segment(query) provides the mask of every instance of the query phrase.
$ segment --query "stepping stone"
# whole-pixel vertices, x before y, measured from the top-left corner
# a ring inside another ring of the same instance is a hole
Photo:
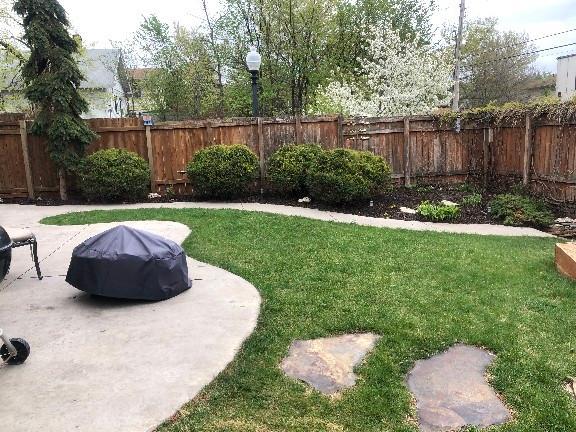
[[[558,243],[555,247],[555,260],[556,266],[558,271],[572,280],[576,280],[576,243]]]
[[[365,334],[351,334],[335,337],[310,340],[298,340],[293,342],[290,348],[288,356],[282,362],[281,369],[290,377],[306,382],[318,391],[328,395],[334,395],[346,388],[354,387],[357,378],[353,371],[354,367],[361,363],[380,337],[371,333]]]
[[[459,204],[448,200],[442,200],[441,203],[442,204],[446,206],[457,207],[459,206]]]
[[[417,211],[414,209],[413,209],[406,207],[400,207],[400,211],[403,213],[410,214],[417,214]]]
[[[504,423],[511,418],[511,414],[485,379],[485,371],[494,359],[494,355],[480,348],[463,345],[456,345],[445,352],[425,360],[418,360],[408,376],[408,387],[415,397],[416,401],[420,430],[425,432],[448,431],[457,430],[465,426],[475,426],[484,427]]]

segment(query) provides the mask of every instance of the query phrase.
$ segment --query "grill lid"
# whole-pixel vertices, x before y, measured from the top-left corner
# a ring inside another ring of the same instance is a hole
[[[0,227],[0,252],[2,252],[12,247],[12,241],[5,229],[1,226]]]

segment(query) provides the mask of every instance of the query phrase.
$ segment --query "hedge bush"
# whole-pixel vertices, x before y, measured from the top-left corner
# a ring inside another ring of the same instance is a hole
[[[259,165],[258,158],[246,145],[215,145],[199,151],[190,162],[187,167],[188,178],[193,187],[195,193],[203,197],[212,198],[231,198],[240,196],[246,193],[257,176]]]
[[[545,203],[530,197],[516,194],[502,194],[496,196],[490,203],[490,212],[496,217],[502,220],[505,225],[520,226],[525,225],[539,227],[547,227],[553,223],[554,217]]]
[[[149,192],[150,180],[150,172],[148,162],[137,154],[123,149],[107,149],[97,151],[82,160],[78,169],[78,185],[83,196],[90,201],[131,201],[145,198]]]
[[[357,151],[346,149],[336,149],[328,151],[323,151],[312,165],[307,180],[307,185],[311,196],[317,200],[337,204],[369,198],[384,191],[391,184],[391,169],[384,159],[369,152]]]
[[[300,193],[304,194],[307,193],[307,179],[310,172],[310,168],[314,165],[323,151],[319,145],[313,144],[293,144],[283,146],[273,154],[269,161],[268,170],[268,179],[272,185],[282,192],[292,194]]]

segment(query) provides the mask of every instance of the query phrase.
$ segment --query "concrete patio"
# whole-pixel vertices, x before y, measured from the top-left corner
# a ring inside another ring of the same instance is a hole
[[[217,376],[234,357],[244,340],[255,328],[261,300],[256,289],[246,281],[218,268],[188,258],[190,277],[194,279],[192,289],[170,300],[156,303],[117,301],[92,297],[69,286],[64,279],[73,247],[85,239],[117,224],[102,224],[60,227],[39,225],[38,221],[48,213],[57,214],[64,209],[20,206],[0,206],[0,224],[8,228],[29,228],[36,233],[44,280],[37,280],[27,248],[14,249],[11,272],[0,285],[0,325],[10,337],[24,337],[31,345],[31,358],[22,366],[0,365],[0,419],[13,432],[47,431],[128,432],[152,430],[198,394],[200,390]],[[125,224],[159,234],[181,243],[190,231],[180,223],[151,221]]]

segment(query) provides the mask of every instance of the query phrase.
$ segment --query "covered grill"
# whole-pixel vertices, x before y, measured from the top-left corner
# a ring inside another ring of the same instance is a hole
[[[0,226],[0,282],[4,279],[9,270],[11,262],[12,254],[12,240],[3,227]]]
[[[191,282],[189,278],[185,253],[179,245],[158,235],[121,225],[90,238],[76,247],[73,252],[71,261],[67,274],[66,281],[78,289],[91,294],[115,298],[158,301],[173,297],[190,288]]]

